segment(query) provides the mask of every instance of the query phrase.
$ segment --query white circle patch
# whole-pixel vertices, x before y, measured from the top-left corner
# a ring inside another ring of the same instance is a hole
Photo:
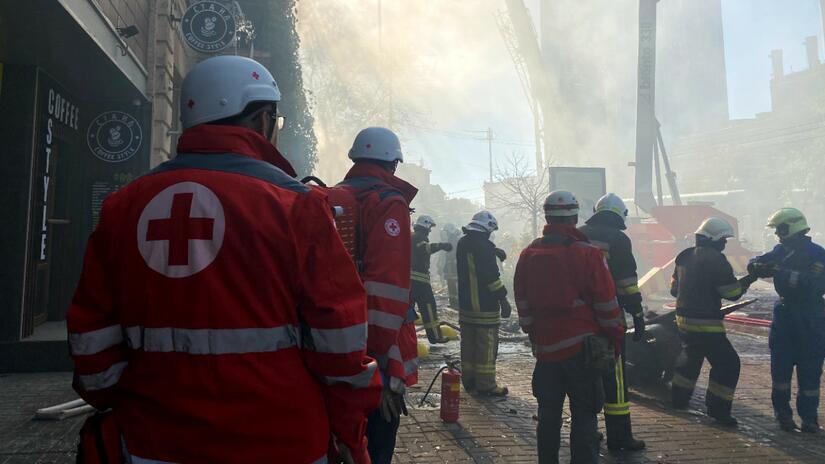
[[[390,218],[385,222],[384,227],[386,232],[391,236],[395,237],[400,235],[401,231],[401,227],[396,219]]]
[[[225,231],[225,218],[223,209],[219,199],[209,188],[194,182],[181,182],[168,187],[156,195],[145,207],[140,217],[137,228],[137,241],[140,253],[149,267],[167,277],[180,278],[191,276],[203,270],[213,262],[221,248]]]

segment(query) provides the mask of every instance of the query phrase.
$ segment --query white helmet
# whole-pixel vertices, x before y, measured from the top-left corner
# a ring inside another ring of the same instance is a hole
[[[498,230],[498,223],[495,217],[488,211],[482,211],[475,214],[470,222],[466,227],[466,229],[475,231],[491,233],[494,231]]]
[[[578,215],[579,211],[579,204],[576,198],[571,192],[560,190],[552,191],[544,202],[544,208],[545,216],[558,217],[568,217]]]
[[[196,125],[220,120],[241,114],[251,102],[277,102],[281,100],[281,94],[273,76],[265,67],[256,61],[245,57],[225,55],[206,59],[197,64],[187,75],[182,84],[180,110],[182,126],[186,129]]]
[[[348,154],[349,158],[354,161],[360,159],[371,159],[390,162],[397,161],[403,162],[403,155],[401,149],[400,142],[396,134],[389,129],[381,127],[369,127],[362,130],[358,133]]]
[[[622,199],[613,193],[608,193],[600,198],[595,205],[594,212],[598,213],[602,211],[610,211],[620,216],[624,220],[628,213],[628,211]]]
[[[716,217],[712,217],[705,220],[695,232],[696,235],[704,236],[710,240],[713,241],[734,237],[735,233],[733,228],[726,220]]]
[[[416,226],[425,228],[430,230],[437,225],[434,220],[431,216],[427,215],[422,215],[417,218],[415,225]]]

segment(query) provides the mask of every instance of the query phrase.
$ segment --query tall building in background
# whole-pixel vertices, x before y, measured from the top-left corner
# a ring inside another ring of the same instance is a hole
[[[548,151],[554,151],[564,159],[583,165],[596,164],[619,168],[631,160],[635,139],[636,93],[636,74],[638,62],[638,0],[582,2],[575,0],[543,0],[541,4],[539,23],[541,47],[547,73],[555,86],[546,103],[545,129]],[[728,122],[728,110],[721,0],[662,0],[658,7],[657,80],[657,116],[662,125],[666,143],[680,137],[717,127]]]

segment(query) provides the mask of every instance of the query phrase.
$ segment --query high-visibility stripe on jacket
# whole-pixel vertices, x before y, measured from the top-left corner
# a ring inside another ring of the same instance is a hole
[[[735,278],[732,267],[723,253],[709,246],[698,246],[686,249],[677,256],[673,275],[671,281],[671,292],[677,299],[677,324],[680,330],[687,332],[714,333],[726,333],[723,321],[724,315],[721,311],[721,299],[738,300],[747,289]]]
[[[411,233],[409,204],[418,192],[414,187],[376,165],[367,163],[357,163],[350,169],[342,183],[353,185],[361,192],[371,192],[358,195],[363,249],[361,274],[367,293],[369,320],[368,353],[377,359],[393,390],[400,391],[418,376],[410,370],[418,350],[414,326],[403,326],[408,318],[410,280],[411,246]]]
[[[430,283],[430,273],[431,255],[442,250],[445,244],[441,243],[430,243],[428,236],[421,227],[415,227],[412,237],[411,252],[411,269],[412,279],[424,283]]]
[[[616,286],[617,299],[621,308],[632,316],[637,318],[643,314],[642,297],[638,284],[637,265],[632,250],[632,243],[627,235],[623,232],[625,228],[624,221],[615,213],[608,211],[600,211],[590,218],[579,230],[586,235],[591,243],[601,249],[605,256],[612,276]]]
[[[330,209],[323,193],[311,191],[272,165],[281,157],[263,137],[243,128],[204,125],[186,130],[180,140],[177,157],[106,198],[98,226],[88,241],[83,271],[67,317],[70,347],[75,364],[74,387],[87,402],[100,409],[111,407],[129,452],[148,460],[176,462],[271,462],[274,456],[285,462],[313,462],[326,457],[331,432],[351,449],[358,463],[368,461],[364,432],[367,413],[377,407],[381,395],[377,363],[366,356],[366,293],[333,225]]]
[[[501,281],[495,254],[495,246],[489,239],[487,235],[480,232],[465,229],[465,235],[458,241],[456,254],[458,275],[458,284],[460,308],[459,315],[461,323],[487,326],[500,324],[500,300],[507,296],[507,291]]]
[[[623,322],[615,293],[615,286],[602,253],[598,248],[588,243],[586,237],[574,227],[565,225],[546,225],[544,231],[544,237],[536,240],[521,253],[516,269],[514,283],[515,297],[521,328],[529,334],[537,360],[555,362],[570,358],[581,350],[585,338],[599,333],[609,338],[619,348],[624,336]]]

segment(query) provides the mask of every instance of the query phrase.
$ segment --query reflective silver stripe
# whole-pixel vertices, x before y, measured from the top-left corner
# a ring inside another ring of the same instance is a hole
[[[775,383],[772,385],[772,389],[777,390],[783,391],[792,389],[791,388],[791,384],[789,383]]]
[[[376,370],[378,367],[377,362],[373,361],[367,365],[367,369],[357,374],[350,376],[324,376],[323,380],[327,385],[341,384],[341,383],[350,385],[354,388],[365,388],[369,386]]]
[[[629,278],[620,279],[615,281],[616,286],[619,287],[626,287],[636,285],[638,285],[638,278],[636,277],[627,277]]]
[[[601,241],[591,240],[590,243],[595,246],[604,251],[609,251],[611,247],[609,243]]]
[[[127,457],[129,464],[177,464],[173,462],[157,460],[139,457],[139,456],[132,455]]]
[[[75,375],[75,381],[84,391],[92,391],[101,390],[115,385],[119,380],[124,369],[128,364],[128,362],[123,362],[115,363],[107,369],[101,372],[93,374]]]
[[[365,281],[364,286],[368,295],[389,299],[404,303],[409,303],[409,289],[404,288],[376,281]]]
[[[597,317],[598,324],[602,327],[615,327],[622,326],[626,323],[623,317],[620,316],[615,318],[606,320]]]
[[[296,330],[291,326],[282,326],[270,328],[210,329],[158,328],[143,328],[135,326],[127,328],[127,336],[130,346],[137,349],[141,347],[146,352],[178,352],[199,355],[212,355],[272,352],[298,345]]]
[[[579,335],[556,343],[551,345],[536,345],[536,352],[545,353],[549,353],[557,351],[574,346],[583,340],[587,337],[594,334],[591,332],[585,334]]]
[[[127,346],[133,349],[138,349],[142,348],[143,344],[143,328],[140,326],[129,326],[131,327],[126,327],[125,331]]]
[[[615,298],[612,300],[607,302],[597,303],[599,302],[593,303],[593,308],[598,311],[610,311],[614,309],[618,308],[618,302]]]
[[[522,326],[527,326],[532,325],[534,321],[533,317],[529,316],[525,316],[523,317],[519,317],[519,324]]]
[[[122,326],[118,324],[91,331],[79,333],[69,333],[68,338],[72,355],[92,355],[103,351],[111,347],[119,344],[123,342]]]
[[[388,351],[386,355],[374,355],[375,359],[378,361],[381,368],[384,369],[390,360],[394,360],[399,362],[403,362],[400,351],[399,347],[397,345],[393,345]]]
[[[801,390],[800,393],[803,396],[813,397],[817,397],[821,394],[819,389],[814,389],[816,390]]]
[[[399,316],[387,313],[383,311],[372,309],[368,311],[368,324],[391,330],[398,330],[404,322],[406,320]]]
[[[315,351],[322,353],[349,353],[359,351],[366,348],[367,338],[367,323],[336,329],[321,329],[311,328],[310,331],[312,338]]]
[[[580,299],[575,299],[573,302],[573,307],[577,307],[586,305],[586,302]]]
[[[416,357],[405,362],[404,365],[404,369],[405,375],[410,375],[416,371],[417,371],[419,364],[419,358]]]
[[[789,275],[789,285],[792,287],[796,287],[798,284],[800,273],[797,271],[791,271]]]

